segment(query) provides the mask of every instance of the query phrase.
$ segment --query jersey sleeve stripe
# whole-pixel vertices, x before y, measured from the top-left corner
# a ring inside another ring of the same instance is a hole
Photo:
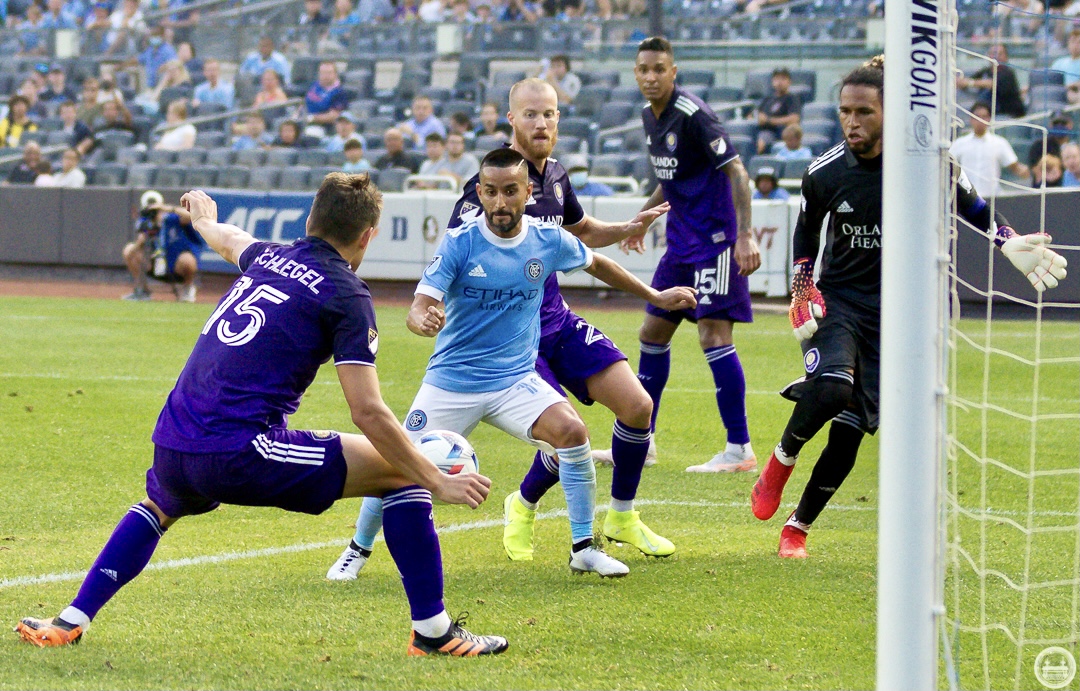
[[[422,283],[418,284],[414,294],[420,294],[425,295],[441,302],[446,294],[442,291],[432,286]]]
[[[807,172],[810,173],[814,172],[824,166],[842,156],[844,152],[843,143],[840,144],[825,152],[808,167]]]
[[[360,365],[372,367],[376,367],[375,363],[363,361],[353,360],[345,360],[341,361],[336,361],[334,366],[347,365]]]
[[[566,275],[571,275],[576,273],[581,270],[588,269],[593,265],[595,257],[593,252],[590,248],[586,247],[585,248],[586,263],[578,268],[563,272]]]

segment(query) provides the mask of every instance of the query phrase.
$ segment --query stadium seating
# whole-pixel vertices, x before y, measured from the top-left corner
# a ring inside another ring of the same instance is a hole
[[[238,166],[231,166],[219,169],[216,184],[220,187],[238,189],[247,188],[250,172],[249,168]]]
[[[235,160],[235,164],[239,166],[245,166],[251,168],[262,166],[266,159],[266,151],[259,149],[251,149],[236,152]]]
[[[141,163],[128,166],[127,173],[127,185],[138,188],[147,188],[152,187],[155,183],[157,168],[156,164],[146,163]]]
[[[209,166],[222,167],[226,167],[232,165],[235,159],[235,153],[229,148],[223,147],[219,147],[208,150],[205,157],[205,164]]]
[[[292,166],[281,169],[278,185],[279,189],[292,191],[309,189],[309,177],[311,169],[307,166],[293,165]]]
[[[198,166],[204,164],[207,154],[207,150],[200,147],[196,147],[191,149],[179,151],[176,156],[175,161],[178,165],[187,166]]]
[[[249,174],[248,187],[252,189],[269,191],[277,188],[280,175],[280,169],[275,167],[263,166],[252,169]]]
[[[412,174],[409,169],[393,167],[385,170],[379,171],[377,183],[380,190],[387,192],[403,192],[405,179]]]
[[[119,186],[124,185],[127,179],[127,169],[124,165],[116,164],[104,164],[95,168],[91,177],[90,171],[86,171],[88,174],[88,184],[103,186]]]
[[[218,174],[218,170],[217,166],[201,165],[192,167],[187,169],[184,179],[184,186],[191,188],[206,188],[213,187],[217,184]]]
[[[170,165],[157,168],[156,176],[154,184],[161,187],[172,188],[184,187],[185,183],[186,168],[178,165]]]

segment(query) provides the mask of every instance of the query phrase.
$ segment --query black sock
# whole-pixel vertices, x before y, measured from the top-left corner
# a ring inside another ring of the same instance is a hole
[[[850,401],[853,388],[851,383],[844,379],[822,375],[804,383],[805,389],[795,406],[780,442],[781,448],[786,455],[793,457],[798,455],[802,448],[826,423],[844,410]]]
[[[830,429],[828,442],[814,468],[794,514],[797,521],[809,525],[814,522],[853,468],[864,432],[847,424],[833,422]]]
[[[366,558],[370,557],[372,553],[372,550],[359,546],[355,541],[356,540],[351,540],[348,548],[359,553]]]
[[[572,544],[572,552],[576,553],[585,549],[592,545],[593,541],[591,537]]]

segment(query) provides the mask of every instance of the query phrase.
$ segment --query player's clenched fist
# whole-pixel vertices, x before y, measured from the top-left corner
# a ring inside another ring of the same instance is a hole
[[[478,507],[487,497],[490,491],[491,482],[489,478],[477,473],[463,473],[454,475],[443,475],[441,484],[431,493],[439,500],[449,504],[465,504],[474,509]]]
[[[421,312],[411,311],[408,316],[408,322],[407,326],[416,334],[428,337],[433,337],[442,329],[445,324],[445,311],[435,306],[428,306],[426,311]]]
[[[1042,233],[1019,235],[1007,226],[1002,226],[997,232],[997,242],[1006,258],[1027,277],[1037,291],[1042,293],[1045,289],[1056,287],[1066,276],[1067,259],[1046,246],[1053,240],[1048,234]]]
[[[215,223],[217,220],[217,210],[216,203],[211,197],[201,190],[192,190],[182,196],[180,202],[182,207],[189,212],[193,227],[200,219],[207,218]]]
[[[792,299],[789,311],[789,318],[793,328],[795,336],[800,342],[812,336],[818,329],[817,319],[824,317],[826,312],[824,300],[813,281],[813,262],[808,259],[803,259],[795,263],[792,287]]]
[[[667,311],[677,311],[696,308],[697,303],[694,289],[687,287],[673,287],[657,293],[655,297],[651,302],[654,306]]]

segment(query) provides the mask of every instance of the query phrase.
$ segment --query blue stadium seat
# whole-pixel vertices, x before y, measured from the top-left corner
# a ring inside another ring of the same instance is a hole
[[[679,70],[677,74],[677,83],[681,86],[698,85],[702,85],[707,88],[712,87],[715,79],[715,74],[712,70],[696,69],[686,69],[684,70]]]
[[[786,160],[784,164],[784,178],[801,179],[812,161],[812,159],[797,159],[793,160]]]
[[[620,153],[613,153],[611,154],[598,154],[591,157],[590,166],[590,171],[592,175],[601,176],[620,176],[629,175],[633,158]]]
[[[585,116],[593,116],[597,115],[602,107],[610,98],[612,88],[604,84],[593,84],[595,85],[583,86],[574,100],[574,108],[575,114]]]
[[[758,129],[757,123],[752,120],[728,120],[724,122],[723,127],[729,136],[743,136],[756,138]]]
[[[393,167],[379,172],[377,183],[380,190],[387,192],[403,192],[405,179],[412,174],[409,169]]]
[[[125,184],[128,170],[125,165],[115,164],[104,164],[95,168],[89,184],[100,186],[121,186]],[[89,171],[86,171],[90,178]]]
[[[328,165],[329,159],[329,154],[324,151],[316,149],[298,151],[295,163],[300,166],[317,167]]]
[[[172,188],[180,188],[185,186],[185,175],[188,168],[177,165],[167,165],[158,168],[154,184],[161,187]]]
[[[837,123],[830,119],[825,120],[819,119],[808,119],[800,123],[805,135],[820,135],[829,138],[830,140],[837,139],[836,135],[838,128]]]
[[[325,176],[333,172],[341,172],[341,166],[321,166],[319,167],[312,167],[309,174],[309,184],[312,190],[317,189],[321,184]],[[370,171],[373,173],[376,171]]]
[[[184,186],[195,189],[201,189],[210,188],[216,186],[218,175],[218,168],[214,166],[203,165],[188,167],[184,179]]]
[[[609,100],[614,101],[625,101],[633,103],[639,103],[643,104],[645,100],[641,93],[639,88],[634,84],[629,86],[620,86],[612,89],[609,96]]]
[[[839,138],[835,139],[819,135],[812,135],[804,135],[803,140],[803,145],[811,149],[815,157],[821,154],[839,141]]]
[[[225,142],[225,136],[224,132],[211,130],[203,130],[197,132],[196,139],[196,146],[206,149],[214,148],[223,146]]]
[[[141,163],[145,161],[146,153],[142,148],[131,146],[133,147],[124,147],[117,150],[115,158],[116,163],[125,166]]]
[[[623,101],[611,101],[603,105],[599,113],[598,125],[601,130],[626,124],[633,116],[638,108],[634,103]]]
[[[173,151],[151,149],[146,152],[145,162],[151,164],[159,166],[172,164],[176,161],[177,152]]]
[[[205,161],[207,153],[206,149],[199,147],[194,148],[177,152],[175,161],[178,165],[191,166],[202,166]]]
[[[230,189],[243,189],[247,187],[250,172],[248,168],[237,166],[230,166],[219,169],[216,184],[218,187]]]
[[[813,102],[802,105],[801,116],[804,120],[831,120],[835,122],[838,117],[838,111],[835,103],[823,102]]]
[[[275,148],[267,151],[265,159],[265,165],[282,167],[295,165],[297,160],[298,153],[296,149],[280,148]]]
[[[251,169],[248,181],[248,187],[252,189],[269,191],[277,188],[280,175],[280,168],[264,166]]]
[[[307,166],[292,166],[281,170],[278,185],[278,189],[294,191],[306,191],[312,188],[309,183],[309,179],[311,168]]]
[[[767,155],[757,155],[752,157],[746,167],[752,181],[757,177],[758,172],[763,168],[772,168],[778,179],[782,177],[787,177],[784,173],[785,167],[785,161],[775,156]]]
[[[219,167],[224,167],[232,165],[235,159],[235,154],[230,147],[218,147],[207,151],[204,164]]]
[[[147,188],[152,187],[155,183],[157,168],[156,164],[146,163],[141,163],[128,166],[127,173],[127,185],[136,188]]]
[[[266,159],[266,151],[259,149],[250,149],[236,152],[235,163],[240,166],[255,167],[262,166]]]

